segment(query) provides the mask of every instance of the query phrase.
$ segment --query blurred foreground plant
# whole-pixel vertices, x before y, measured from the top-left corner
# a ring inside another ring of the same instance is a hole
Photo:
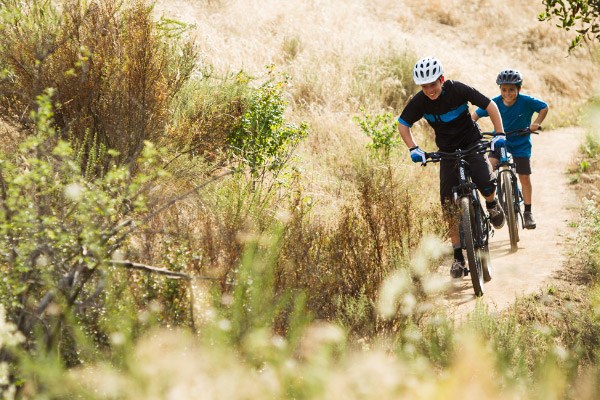
[[[112,335],[119,333],[126,339],[144,324],[138,320],[138,310],[122,314],[136,298],[136,290],[144,289],[140,284],[125,288],[114,266],[126,267],[132,264],[116,263],[113,258],[122,259],[122,250],[136,230],[151,215],[150,209],[155,206],[147,197],[156,179],[165,174],[157,165],[161,153],[148,142],[137,162],[136,174],[132,174],[128,166],[110,167],[103,176],[91,181],[84,179],[75,153],[68,143],[58,138],[52,124],[53,112],[50,101],[53,90],[48,90],[38,101],[38,108],[31,116],[36,133],[24,141],[15,155],[0,155],[0,271],[3,277],[0,283],[0,301],[5,307],[8,320],[13,322],[25,339],[23,349],[41,365],[53,359],[59,364],[70,366],[95,358],[109,345]],[[3,351],[1,360],[14,360],[15,354]],[[20,372],[36,375],[35,369]],[[113,321],[116,316],[120,319],[117,325]]]

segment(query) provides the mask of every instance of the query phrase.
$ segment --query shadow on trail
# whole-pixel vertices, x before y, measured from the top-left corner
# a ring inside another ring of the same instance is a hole
[[[472,285],[471,281],[470,276],[462,277],[462,280],[452,280],[448,285],[445,295],[446,298],[453,303],[459,305],[464,304],[475,301],[476,297],[473,291]]]
[[[495,240],[491,239],[489,243],[489,249],[491,254],[490,255],[493,262],[494,259],[501,258],[515,253],[511,251],[510,241],[509,239],[505,240]]]

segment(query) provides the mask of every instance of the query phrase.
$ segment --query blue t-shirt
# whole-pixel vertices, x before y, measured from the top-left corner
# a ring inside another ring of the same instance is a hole
[[[500,95],[492,99],[497,105],[501,115],[505,132],[509,132],[526,128],[530,126],[533,114],[540,111],[548,106],[544,101],[528,95],[520,93],[517,97],[515,102],[510,106],[505,106]],[[520,135],[516,136],[507,136],[507,147],[509,152],[515,157],[530,158],[532,145],[531,139],[531,135]],[[479,108],[475,111],[480,118],[488,116],[487,110]]]

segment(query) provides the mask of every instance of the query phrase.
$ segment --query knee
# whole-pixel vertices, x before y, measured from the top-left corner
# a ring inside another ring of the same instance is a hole
[[[497,184],[497,179],[495,178],[490,181],[489,185],[487,185],[481,188],[481,192],[484,197],[492,196],[491,195],[495,192]]]

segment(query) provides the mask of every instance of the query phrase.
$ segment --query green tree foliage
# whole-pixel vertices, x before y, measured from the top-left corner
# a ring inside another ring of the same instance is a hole
[[[162,136],[170,117],[170,102],[191,74],[196,64],[197,53],[192,40],[184,38],[186,26],[170,20],[155,21],[152,8],[145,0],[88,2],[79,0],[65,0],[60,3],[40,0],[0,0],[0,63],[2,67],[0,83],[0,117],[17,125],[28,128],[30,110],[35,109],[36,99],[48,86],[56,89],[54,99],[56,106],[54,121],[62,138],[70,138],[85,163],[90,155],[94,162],[97,154],[92,154],[98,146],[119,150],[120,154],[117,159],[123,162],[133,162],[143,149],[145,140],[158,141]]]
[[[552,19],[558,19],[559,23],[557,26],[568,31],[574,29],[577,33],[576,37],[570,42],[569,51],[579,46],[583,40],[595,41],[600,41],[600,3],[597,1],[581,0],[542,0],[546,10],[538,16],[540,21],[548,21]]]

